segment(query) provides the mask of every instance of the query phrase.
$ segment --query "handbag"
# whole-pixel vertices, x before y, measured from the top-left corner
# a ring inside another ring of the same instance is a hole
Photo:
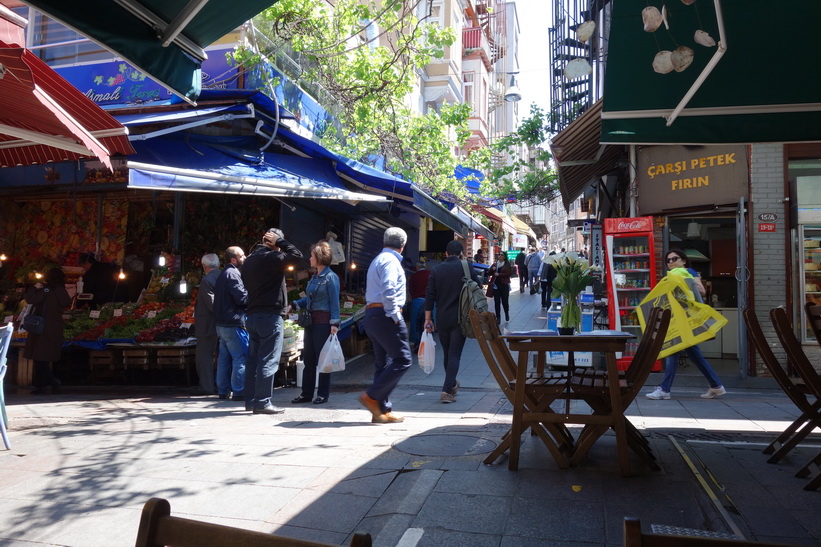
[[[24,317],[22,321],[22,326],[25,331],[33,335],[41,335],[45,329],[45,320],[43,316],[32,313],[34,308],[32,306],[31,310]],[[44,296],[43,305],[43,314],[45,311],[46,301]],[[49,288],[43,288],[46,297],[49,292]]]
[[[343,371],[345,370],[345,358],[336,334],[331,334],[327,340],[320,353],[318,363],[318,371],[321,373],[329,373]]]
[[[312,325],[311,312],[307,309],[300,309],[298,314],[297,323],[300,326],[304,328]]]

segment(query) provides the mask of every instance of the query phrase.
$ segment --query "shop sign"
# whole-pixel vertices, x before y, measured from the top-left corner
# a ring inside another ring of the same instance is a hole
[[[667,210],[706,205],[737,203],[740,196],[748,199],[748,172],[747,147],[743,145],[697,146],[678,146],[669,145],[640,147],[638,153],[639,197],[639,208],[643,214],[658,213]]]
[[[58,73],[98,105],[113,104],[143,104],[171,98],[171,92],[162,85],[154,81],[125,61],[106,61],[100,63],[56,68]],[[202,89],[238,89],[238,76],[237,67],[228,64],[225,55],[234,48],[208,49],[208,57],[201,65]]]
[[[616,233],[637,232],[653,232],[653,217],[636,217],[634,218],[610,218],[604,219],[604,228],[608,234]]]
[[[513,234],[513,247],[522,248],[526,248],[528,240],[527,235],[523,234]]]
[[[776,224],[774,223],[759,223],[758,228],[758,232],[768,232],[772,233],[776,232]]]
[[[599,269],[599,271],[604,271],[603,238],[602,224],[594,224],[591,229],[589,253],[590,259],[590,265]]]

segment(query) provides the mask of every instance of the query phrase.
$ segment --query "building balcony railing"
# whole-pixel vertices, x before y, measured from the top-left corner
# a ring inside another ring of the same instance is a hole
[[[466,53],[476,50],[480,51],[486,63],[491,63],[496,59],[493,53],[492,46],[489,41],[483,27],[469,27],[462,30],[463,50]]]

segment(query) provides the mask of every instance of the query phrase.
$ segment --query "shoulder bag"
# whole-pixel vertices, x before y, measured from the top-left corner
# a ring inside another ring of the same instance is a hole
[[[45,326],[45,318],[41,315],[37,315],[33,313],[29,313],[23,318],[22,325],[25,331],[34,335],[40,335],[44,332]],[[45,315],[46,301],[49,292],[49,288],[44,288],[43,311],[41,312]]]

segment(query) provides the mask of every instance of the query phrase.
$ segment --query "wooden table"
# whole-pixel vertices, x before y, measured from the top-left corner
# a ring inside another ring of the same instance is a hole
[[[625,419],[621,401],[616,353],[623,351],[628,340],[635,338],[631,333],[598,331],[602,334],[585,333],[572,335],[557,335],[511,334],[502,337],[508,342],[510,350],[519,352],[517,364],[517,378],[527,378],[529,352],[537,352],[537,375],[544,375],[544,352],[553,351],[567,352],[569,373],[572,377],[574,366],[574,352],[604,352],[607,366],[606,376],[608,381],[612,410],[609,415],[595,414],[574,414],[570,412],[570,401],[573,397],[568,379],[568,390],[564,412],[540,413],[527,413],[523,412],[525,399],[525,382],[521,381],[516,382],[510,452],[512,457],[518,458],[522,430],[526,423],[550,423],[596,425],[611,427],[615,431],[619,461],[622,475],[630,475],[628,445],[625,428]],[[573,460],[577,460],[585,455],[576,453],[574,448]]]

